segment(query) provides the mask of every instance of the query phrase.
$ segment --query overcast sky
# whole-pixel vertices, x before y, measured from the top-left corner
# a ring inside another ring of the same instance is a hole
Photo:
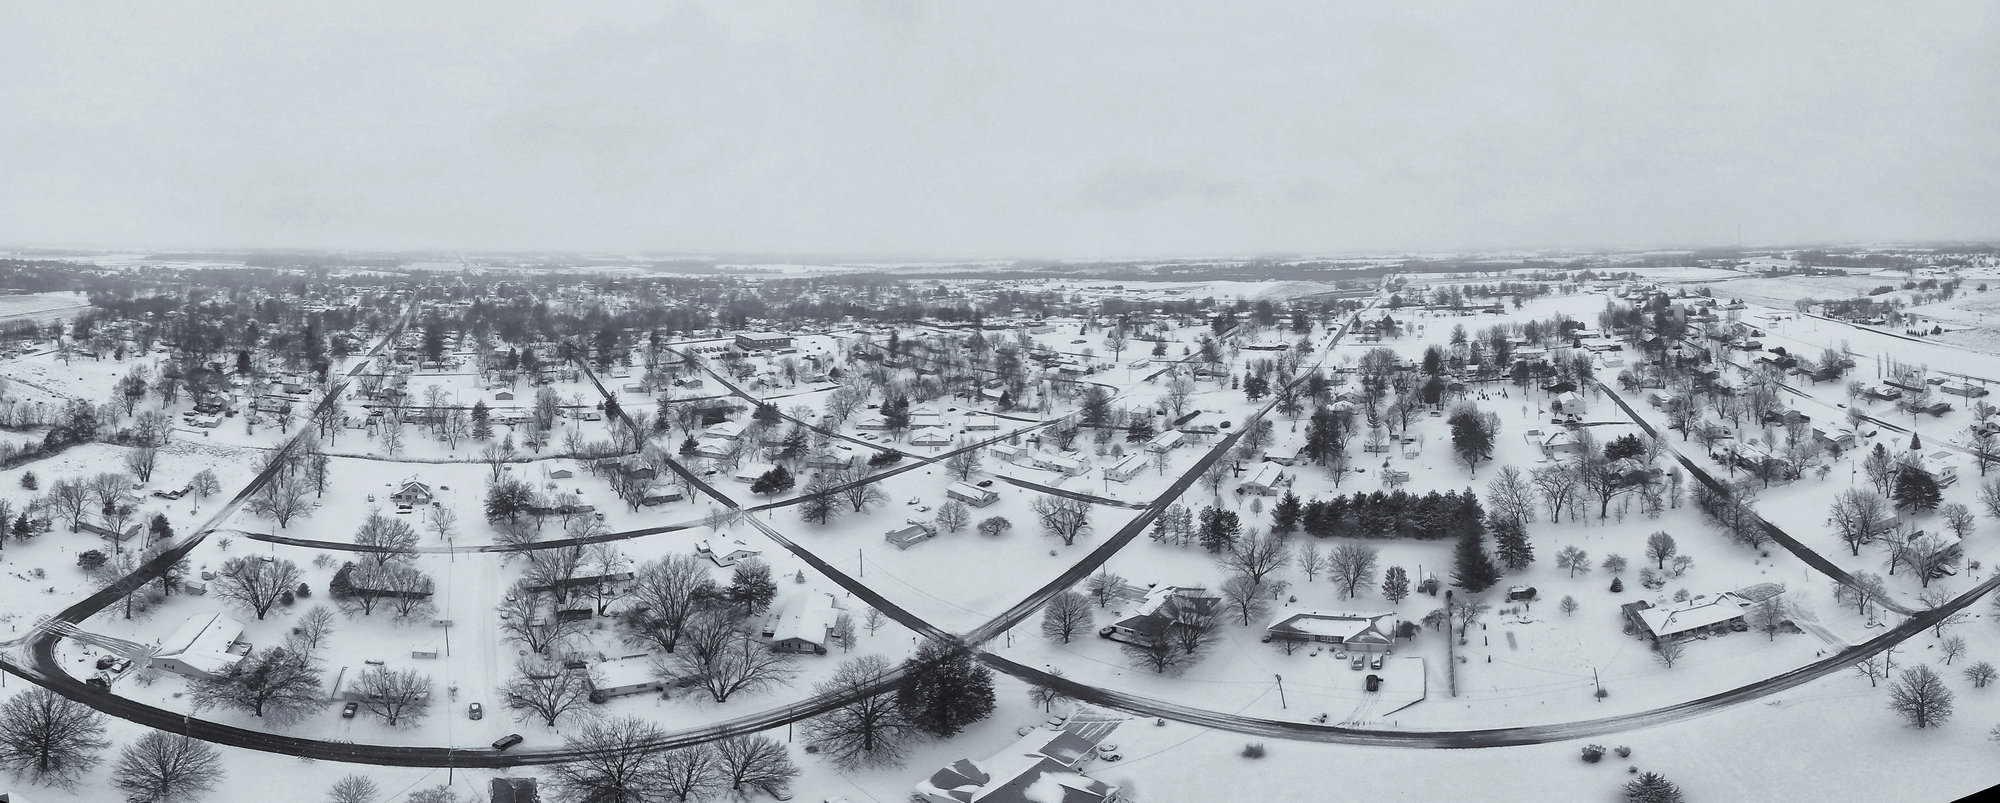
[[[1753,243],[2000,237],[2000,4],[1380,3],[1350,9],[1331,4],[930,2],[661,4],[454,2],[258,3],[13,3],[0,13],[0,244],[73,246],[402,248],[1090,257],[1708,244]]]

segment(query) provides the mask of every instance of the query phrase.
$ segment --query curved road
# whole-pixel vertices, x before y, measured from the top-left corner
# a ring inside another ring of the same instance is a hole
[[[1059,690],[1073,698],[1140,715],[1164,717],[1230,731],[1308,740],[1389,746],[1471,748],[1557,741],[1682,720],[1788,689],[1841,670],[1917,634],[2000,585],[1999,575],[1941,607],[1918,613],[1874,639],[1798,669],[1722,693],[1653,710],[1572,723],[1460,731],[1375,731],[1242,717],[1081,684],[988,654],[981,659],[1000,671]],[[45,632],[33,645],[36,661],[32,668],[5,663],[6,669],[103,711],[162,730],[181,732],[216,743],[320,759],[401,766],[500,767],[564,762],[582,756],[578,751],[557,750],[504,753],[489,750],[352,744],[305,739],[220,725],[93,691],[54,665],[54,634]],[[1242,429],[1219,442],[1150,507],[1079,562],[995,620],[960,637],[945,633],[880,597],[766,527],[767,534],[911,629],[973,649],[1023,620],[1055,593],[1083,578],[1128,543],[1232,445]],[[823,696],[673,734],[648,746],[661,750],[701,743],[730,735],[751,733],[814,716],[859,698],[888,691],[901,681],[900,672],[859,693]],[[118,596],[110,588],[63,612],[64,620],[110,604]],[[166,563],[156,562],[125,580],[149,581]],[[733,509],[745,509],[691,475],[690,479]],[[214,531],[215,519],[176,550],[183,554],[198,537]],[[240,505],[266,477],[261,477],[231,502]],[[1246,421],[1246,426],[1268,412],[1268,405]]]

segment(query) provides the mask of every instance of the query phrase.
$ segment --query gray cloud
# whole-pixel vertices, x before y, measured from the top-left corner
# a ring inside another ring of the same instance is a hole
[[[1991,237],[2000,190],[2000,92],[1995,6],[1963,3],[1904,10],[1850,3],[1754,4],[1199,4],[1168,1],[1105,4],[570,4],[448,3],[33,5],[9,9],[0,39],[0,241],[30,244],[716,250],[1082,256],[1732,241],[1738,223],[1752,241]]]

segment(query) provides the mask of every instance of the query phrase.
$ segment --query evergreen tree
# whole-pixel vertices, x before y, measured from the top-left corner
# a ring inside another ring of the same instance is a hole
[[[1382,588],[1382,596],[1392,604],[1398,604],[1409,595],[1410,587],[1407,571],[1400,566],[1390,566],[1385,573]]]
[[[1302,514],[1303,503],[1292,491],[1288,490],[1273,508],[1273,532],[1283,535],[1291,533],[1297,528]]]
[[[1647,772],[1627,783],[1624,790],[1628,803],[1681,803],[1684,799],[1682,792],[1676,785],[1657,773]]]
[[[1499,571],[1482,547],[1480,535],[1468,533],[1460,537],[1454,552],[1453,584],[1469,592],[1476,593],[1483,591],[1497,583],[1501,576]]]
[[[1210,506],[1203,509],[1201,513],[1201,523],[1199,539],[1202,546],[1211,553],[1219,553],[1233,545],[1240,530],[1240,520],[1235,512]]]
[[[490,412],[483,399],[475,402],[470,412],[471,422],[471,434],[474,439],[483,440],[490,439],[493,433],[490,421]]]
[[[776,466],[759,476],[752,484],[751,492],[770,496],[790,490],[795,484],[795,479],[789,470],[783,466]]]
[[[764,403],[758,405],[753,414],[753,421],[766,427],[774,426],[781,422],[782,418],[778,409],[774,404]]]
[[[1510,519],[1493,522],[1492,527],[1496,543],[1496,548],[1500,561],[1511,571],[1521,571],[1534,561],[1534,550],[1527,537],[1524,526],[1518,521]]]
[[[1904,466],[1897,472],[1894,489],[1891,495],[1898,508],[1907,509],[1913,512],[1926,512],[1936,509],[1941,500],[1941,492],[1936,482],[1928,472],[1913,466]]]
[[[777,594],[777,587],[768,565],[756,559],[752,559],[739,564],[725,593],[730,601],[743,605],[748,613],[754,614],[769,606]]]
[[[934,642],[924,645],[904,663],[905,681],[897,690],[896,702],[905,719],[920,729],[935,736],[949,737],[991,714],[996,705],[991,672],[974,661],[969,651]]]

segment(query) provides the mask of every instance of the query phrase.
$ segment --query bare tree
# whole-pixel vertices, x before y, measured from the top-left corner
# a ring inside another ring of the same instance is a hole
[[[516,662],[516,676],[502,685],[501,692],[505,706],[521,715],[538,717],[545,726],[552,727],[565,717],[589,712],[589,699],[594,686],[587,672],[567,669],[558,663],[531,657],[525,657]]]
[[[1562,511],[1567,508],[1571,513],[1573,520],[1576,516],[1576,496],[1580,486],[1581,478],[1572,466],[1566,463],[1556,463],[1531,470],[1533,484],[1539,492],[1550,513],[1552,523],[1560,521]]]
[[[648,646],[655,646],[666,652],[674,652],[686,624],[695,611],[704,592],[715,586],[702,559],[690,554],[678,553],[640,565],[635,573],[632,595],[635,603],[623,618],[628,641]]]
[[[968,448],[953,454],[945,460],[944,464],[947,473],[961,481],[967,481],[981,469],[982,459],[979,448]]]
[[[1199,653],[1188,649],[1182,640],[1169,637],[1161,637],[1121,643],[1120,650],[1135,666],[1152,669],[1158,674],[1176,674],[1199,659]]]
[[[834,494],[851,507],[855,513],[865,512],[867,506],[888,503],[888,496],[879,488],[877,483],[866,481],[868,476],[866,467],[858,467],[842,475],[841,480],[843,486]],[[812,489],[809,482],[808,490]]]
[[[371,512],[356,532],[355,541],[363,557],[364,564],[379,570],[392,562],[413,559],[419,538],[414,528],[399,518],[385,515],[378,510]]]
[[[1888,593],[1883,578],[1879,575],[1869,572],[1857,572],[1854,576],[1856,584],[1852,586],[1844,583],[1835,582],[1834,599],[1838,604],[1851,604],[1856,607],[1858,615],[1867,615],[1874,604],[1880,600],[1886,598]]]
[[[69,788],[102,761],[102,752],[111,745],[105,738],[105,716],[80,702],[70,700],[46,689],[31,688],[17,693],[0,706],[0,766],[32,783]]]
[[[752,792],[761,792],[781,800],[791,798],[787,788],[800,772],[784,745],[765,736],[734,736],[714,742],[721,784],[739,799],[747,799]]]
[[[964,529],[970,522],[970,510],[965,503],[955,499],[951,499],[940,504],[937,510],[936,520],[939,527],[950,533],[956,533]]]
[[[535,654],[545,654],[551,646],[561,642],[578,631],[581,625],[577,621],[558,615],[553,611],[546,613],[536,594],[530,590],[528,581],[518,581],[509,591],[499,608],[502,633],[505,639],[518,642]]]
[[[1962,541],[1971,535],[1977,526],[1976,516],[1969,507],[1961,503],[1953,502],[1939,506],[1938,512],[1946,527],[1957,538]]]
[[[1861,547],[1872,543],[1885,533],[1892,519],[1885,499],[1879,495],[1860,488],[1853,488],[1838,494],[1829,510],[1827,524],[1835,528],[1837,534],[1844,543],[1849,546],[1852,554],[1858,556]]]
[[[1918,664],[1905,669],[1890,687],[1890,707],[1905,719],[1906,723],[1920,729],[1942,724],[1949,719],[1953,712],[1954,694],[1945,687],[1940,677],[1928,665]]]
[[[1886,655],[1877,655],[1856,663],[1855,668],[1857,673],[1869,680],[1872,688],[1876,686],[1877,682],[1888,677],[1890,669]]]
[[[1327,570],[1325,563],[1326,556],[1322,551],[1316,540],[1308,540],[1301,544],[1298,552],[1297,563],[1301,570],[1305,575],[1309,583],[1313,581],[1318,573]]]
[[[717,749],[712,743],[703,743],[666,751],[660,758],[660,791],[666,799],[678,803],[687,803],[709,799],[721,788],[723,777]]]
[[[287,637],[287,645],[300,652],[309,656],[323,646],[335,630],[335,618],[331,609],[324,605],[314,605],[303,613],[294,625]]]
[[[361,708],[382,717],[392,727],[408,721],[413,723],[427,715],[432,684],[431,678],[412,669],[394,670],[377,666],[367,669],[356,676],[353,687]]]
[[[503,473],[508,462],[515,457],[513,449],[499,443],[487,443],[479,453],[479,459],[489,467],[490,481],[498,481]]]
[[[311,516],[310,488],[305,478],[294,475],[288,475],[268,481],[252,499],[249,506],[253,513],[271,518],[279,523],[281,529],[286,528],[292,519]]]
[[[430,509],[426,518],[426,527],[442,541],[449,542],[455,533],[458,525],[458,518],[452,508],[438,504]]]
[[[197,508],[199,501],[220,492],[220,484],[212,469],[202,469],[193,476],[189,486],[197,500]]]
[[[1571,544],[1558,551],[1555,562],[1557,567],[1568,570],[1570,577],[1574,577],[1576,573],[1581,572],[1587,573],[1592,569],[1587,552]]]
[[[1091,576],[1086,582],[1086,590],[1091,599],[1101,608],[1107,607],[1110,601],[1120,593],[1125,585],[1125,579],[1121,576],[1110,572],[1108,567],[1104,567],[1096,574]]]
[[[1291,552],[1285,541],[1273,535],[1262,533],[1257,527],[1251,527],[1240,537],[1231,542],[1219,555],[1217,561],[1220,567],[1227,572],[1247,577],[1254,586],[1262,586],[1269,575],[1291,564]]]
[[[1248,626],[1252,619],[1260,616],[1268,610],[1268,596],[1258,584],[1245,574],[1235,574],[1225,580],[1221,585],[1221,596],[1224,607],[1236,613],[1242,625]]]
[[[367,776],[356,774],[351,774],[338,779],[329,790],[327,803],[378,803],[380,790],[375,781]]]
[[[839,768],[849,771],[865,767],[900,766],[910,741],[922,732],[904,717],[890,693],[899,677],[894,664],[882,656],[869,655],[844,660],[832,678],[815,686],[815,696],[852,700],[806,722],[805,738]]]
[[[215,581],[218,596],[240,604],[253,611],[260,621],[281,597],[296,586],[301,575],[297,565],[289,560],[274,561],[255,557],[235,557],[225,560]]]
[[[1065,545],[1074,545],[1076,539],[1091,529],[1089,518],[1090,503],[1079,499],[1053,496],[1038,496],[1030,506],[1045,534],[1061,539]]]
[[[90,489],[84,482],[72,479],[59,479],[51,484],[47,499],[51,508],[70,520],[70,528],[72,532],[78,531],[85,516],[92,511]]]
[[[1379,560],[1379,551],[1373,547],[1356,544],[1343,544],[1336,547],[1328,557],[1328,573],[1333,580],[1349,598],[1354,598],[1359,590],[1374,583],[1375,573]]]
[[[327,701],[321,685],[320,672],[308,655],[281,646],[248,655],[218,676],[196,680],[190,683],[190,697],[195,711],[221,707],[242,709],[276,724],[290,724],[324,708]]]
[[[568,602],[572,589],[572,581],[583,564],[586,554],[585,546],[579,543],[572,543],[567,545],[535,550],[528,553],[528,566],[524,573],[524,580],[531,586],[546,590],[559,606]]]
[[[131,479],[126,474],[115,472],[101,472],[91,477],[88,483],[97,509],[115,507],[125,498],[131,486]]]
[[[1659,641],[1654,645],[1654,653],[1656,660],[1663,666],[1670,669],[1685,655],[1685,643],[1679,640],[1670,638]]]
[[[1492,609],[1490,603],[1479,600],[1458,599],[1451,604],[1448,614],[1453,621],[1457,623],[1460,637],[1464,637],[1472,624],[1476,624],[1487,613]]]
[[[712,649],[693,649],[676,652],[681,676],[693,679],[720,704],[739,692],[753,692],[784,684],[798,673],[791,655],[772,651],[752,634],[737,627],[727,629],[723,642]]]
[[[1943,662],[1947,667],[1955,660],[1963,658],[1967,650],[1967,645],[1965,640],[1962,636],[1954,635],[1941,640],[1939,647]]]
[[[1088,631],[1093,621],[1093,615],[1086,597],[1073,591],[1061,591],[1051,598],[1045,607],[1041,626],[1043,635],[1048,638],[1066,644],[1075,636]]]
[[[1966,668],[1963,672],[1964,677],[1973,684],[1975,688],[1984,688],[1994,682],[1996,678],[2000,678],[2000,672],[1989,662],[1981,661]]]
[[[149,482],[157,464],[158,454],[158,449],[151,446],[140,446],[129,450],[124,457],[124,464],[142,482]]]
[[[551,766],[555,788],[568,800],[608,803],[640,803],[655,799],[663,792],[668,780],[667,757],[673,752],[654,749],[650,746],[667,735],[660,727],[640,717],[626,716],[613,719],[586,721],[564,740],[577,759]]]
[[[1489,481],[1486,506],[1495,519],[1510,519],[1526,525],[1536,520],[1535,508],[1536,501],[1534,488],[1520,470],[1513,466],[1505,466]]]
[[[1657,568],[1663,570],[1666,562],[1675,556],[1678,550],[1676,541],[1671,535],[1663,531],[1659,531],[1650,535],[1646,543],[1646,557],[1656,560]]]
[[[112,784],[124,793],[129,800],[154,801],[196,800],[220,783],[224,773],[219,754],[212,745],[183,736],[154,730],[148,731],[122,750],[112,769]]]

